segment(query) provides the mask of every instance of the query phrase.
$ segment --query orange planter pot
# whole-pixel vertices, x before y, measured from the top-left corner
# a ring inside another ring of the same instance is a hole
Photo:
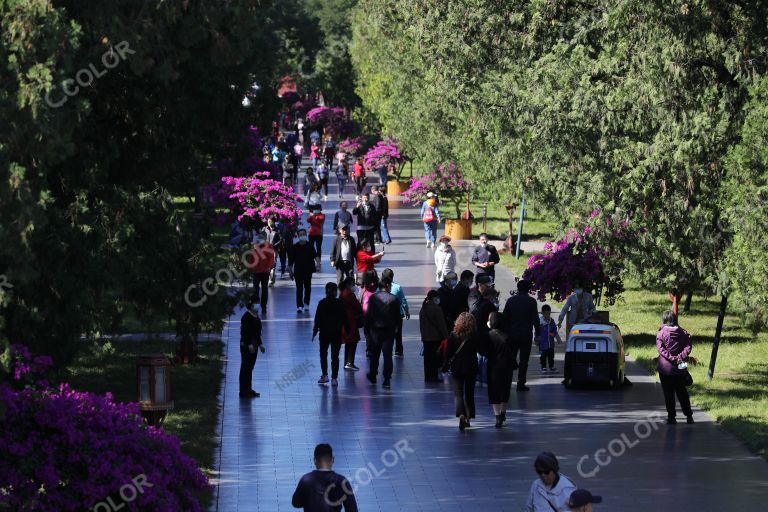
[[[445,219],[445,234],[455,240],[470,240],[472,237],[472,221],[469,219]]]
[[[408,188],[410,183],[407,181],[387,181],[387,195],[390,200],[389,205],[389,209],[397,209],[403,206],[401,193],[405,192]]]

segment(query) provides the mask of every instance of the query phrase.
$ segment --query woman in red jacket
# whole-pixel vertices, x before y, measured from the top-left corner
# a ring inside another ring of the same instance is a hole
[[[340,289],[340,298],[345,310],[350,328],[349,331],[343,330],[341,343],[345,346],[344,355],[345,362],[344,367],[345,370],[356,371],[360,369],[354,364],[356,348],[360,338],[359,329],[362,324],[363,318],[363,314],[362,307],[353,290],[355,283],[355,279],[350,276],[341,282]]]
[[[364,239],[357,254],[357,272],[360,274],[364,273],[370,270],[374,270],[374,265],[380,261],[385,254],[383,250],[381,252],[374,254],[370,241],[368,239]]]
[[[307,221],[310,226],[308,232],[310,244],[312,244],[315,249],[319,263],[321,260],[321,251],[323,239],[323,228],[326,217],[322,212],[322,206],[317,204],[315,211],[308,216]]]

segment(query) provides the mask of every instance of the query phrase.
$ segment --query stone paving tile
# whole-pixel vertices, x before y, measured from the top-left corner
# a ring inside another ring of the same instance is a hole
[[[507,427],[495,430],[484,386],[476,389],[478,417],[469,431],[460,432],[452,415],[453,399],[448,382],[424,387],[417,314],[426,291],[434,285],[433,252],[425,248],[418,213],[402,207],[391,210],[390,225],[394,243],[386,248],[386,257],[377,268],[393,267],[396,281],[403,285],[412,308],[412,320],[405,322],[405,359],[396,361],[391,391],[369,385],[365,379],[364,345],[358,346],[357,361],[363,372],[340,372],[338,389],[315,384],[319,374],[318,343],[311,340],[311,317],[295,314],[293,283],[279,280],[271,295],[263,334],[268,352],[259,355],[254,374],[254,388],[263,395],[252,401],[238,400],[239,338],[239,310],[228,320],[223,333],[227,364],[221,399],[223,403],[219,484],[213,510],[261,512],[292,510],[290,500],[298,478],[312,469],[312,452],[316,443],[328,442],[334,447],[336,470],[354,480],[361,511],[446,511],[491,512],[523,509],[531,481],[536,477],[531,465],[538,451],[552,450],[560,457],[562,472],[606,499],[599,510],[644,511],[651,510],[699,511],[754,510],[764,508],[768,498],[768,466],[698,410],[695,425],[652,425],[648,437],[639,440],[634,432],[651,414],[664,414],[660,385],[635,364],[628,365],[628,375],[635,385],[615,392],[602,389],[567,391],[560,384],[560,377],[540,376],[533,360],[529,394],[512,394]],[[333,278],[327,260],[313,282],[312,311],[322,296],[322,286]],[[381,461],[399,440],[412,449],[390,466]],[[497,281],[503,300],[513,284],[512,273],[500,268]],[[282,389],[277,383],[289,372],[311,364],[310,371]],[[611,462],[602,468],[595,463],[596,450],[610,450]],[[468,268],[468,244],[458,244],[460,268]],[[332,240],[329,221],[323,246],[326,253]],[[585,472],[600,470],[591,478],[579,476],[579,462]],[[324,208],[330,220],[336,201]],[[562,353],[556,359],[562,374]]]

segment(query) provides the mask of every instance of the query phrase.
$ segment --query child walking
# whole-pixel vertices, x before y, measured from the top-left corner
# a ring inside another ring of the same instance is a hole
[[[551,317],[551,307],[546,304],[541,307],[540,324],[541,326],[539,339],[536,341],[539,347],[540,353],[541,373],[556,373],[557,369],[554,366],[554,362],[555,342],[563,343],[559,335],[556,323]]]

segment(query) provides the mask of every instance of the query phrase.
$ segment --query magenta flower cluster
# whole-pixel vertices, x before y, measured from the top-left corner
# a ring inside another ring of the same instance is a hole
[[[153,510],[170,512],[180,510],[203,511],[197,496],[199,492],[211,488],[206,478],[193,460],[182,453],[178,439],[158,429],[146,426],[139,414],[138,404],[116,404],[110,394],[103,396],[75,391],[65,384],[53,389],[40,383],[17,391],[6,383],[0,385],[0,409],[3,415],[3,428],[0,432],[0,508],[6,507],[10,510],[45,511],[72,511],[89,510],[96,504],[111,501],[126,511]],[[13,371],[14,378],[32,374],[47,368],[50,358],[32,359],[32,366],[27,349],[16,345],[11,349],[15,359]],[[129,485],[139,476],[148,484],[128,503],[118,495],[122,486]]]
[[[26,346],[18,344],[12,344],[10,347],[11,372],[13,380],[21,381],[34,376],[44,374],[53,364],[53,359],[49,356],[32,356],[29,350]]]
[[[547,242],[544,247],[544,253],[531,256],[527,263],[527,267],[522,277],[532,282],[532,289],[537,291],[539,299],[544,302],[548,296],[557,301],[565,300],[575,287],[577,282],[583,282],[587,290],[601,292],[602,299],[608,304],[613,304],[624,290],[622,279],[619,274],[609,275],[605,270],[602,259],[607,254],[589,238],[593,232],[592,228],[588,227],[581,231],[572,229],[562,238],[554,243]]]
[[[363,145],[362,141],[362,137],[356,137],[352,138],[347,138],[338,143],[337,147],[337,151],[344,154],[349,155],[355,155],[359,152]]]
[[[309,111],[317,107],[317,103],[313,101],[309,100],[298,100],[291,105],[290,109],[297,114],[295,116],[301,117],[306,116]]]
[[[366,152],[364,159],[366,168],[373,170],[385,168],[392,164],[397,165],[401,162],[403,158],[397,144],[397,140],[391,136],[378,142]]]
[[[355,124],[348,119],[343,108],[337,107],[329,107],[322,106],[311,109],[307,114],[307,118],[311,124],[323,126],[326,132],[333,137],[337,137],[346,135],[350,133],[354,130]]]
[[[256,173],[251,177],[238,177],[226,176],[221,178],[222,188],[228,192],[228,199],[234,200],[237,205],[235,210],[239,221],[246,217],[264,223],[270,217],[275,217],[291,226],[297,225],[304,211],[296,204],[302,202],[302,198],[295,193],[293,187],[288,187],[278,181],[271,179],[267,173]]]
[[[464,177],[457,164],[453,163],[446,165],[439,165],[430,173],[417,178],[412,178],[409,188],[401,194],[406,202],[417,205],[424,201],[428,192],[433,192],[443,199],[450,200],[453,204],[458,219],[461,202],[465,200],[470,189],[470,184]]]

